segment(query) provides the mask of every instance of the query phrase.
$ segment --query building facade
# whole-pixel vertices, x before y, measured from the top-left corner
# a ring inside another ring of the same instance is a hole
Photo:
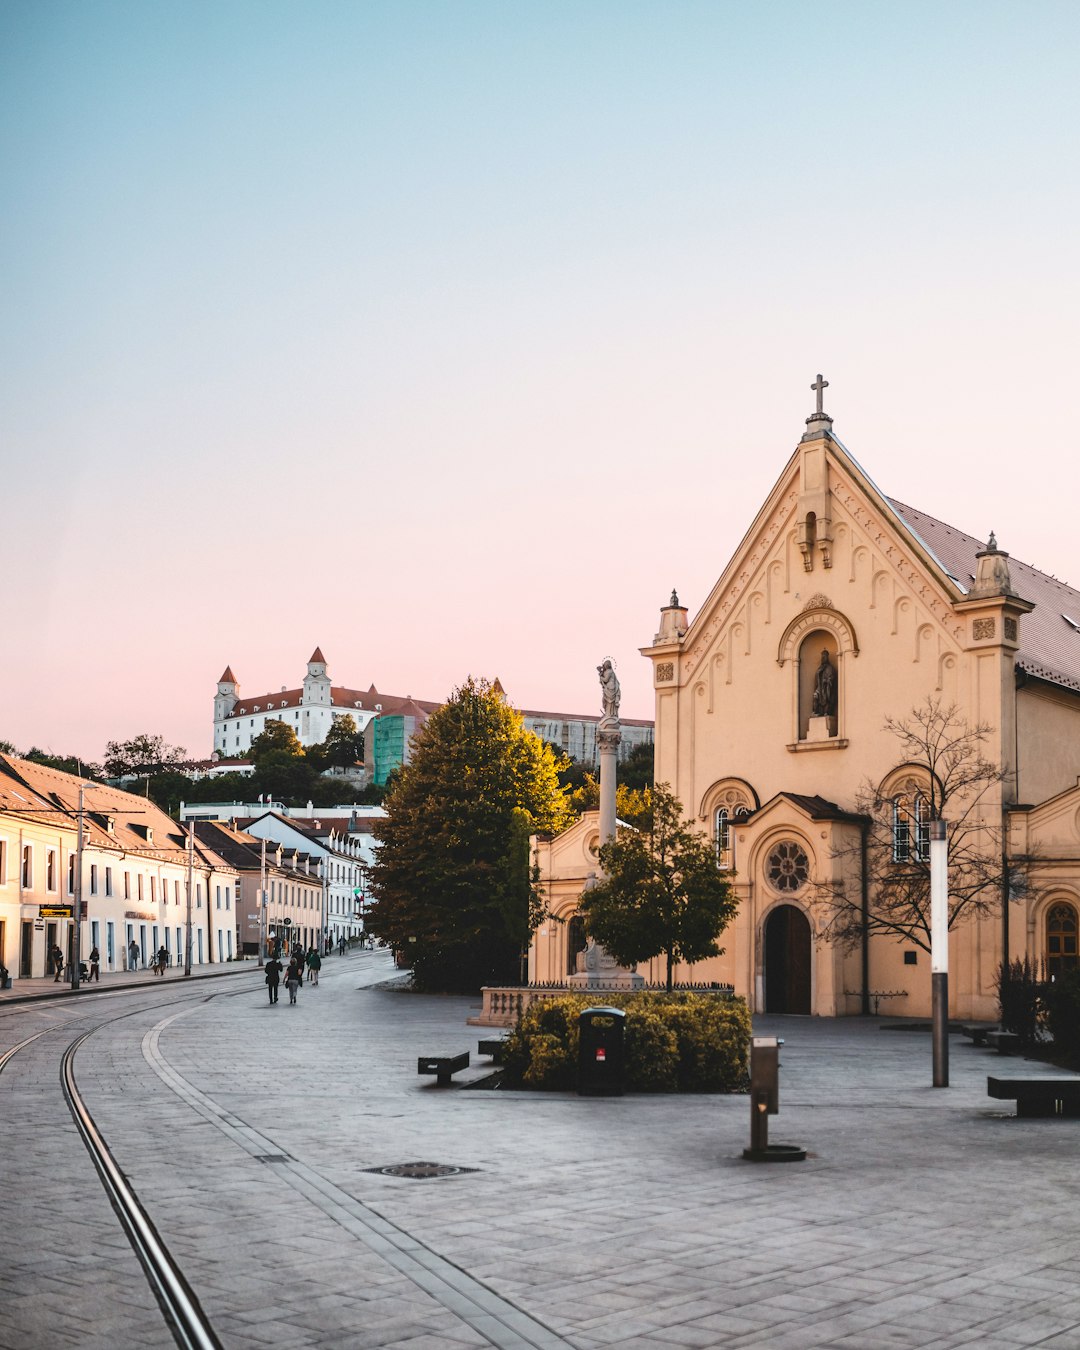
[[[677,972],[680,980],[732,983],[755,1010],[838,1015],[878,1006],[886,1014],[926,1016],[931,1006],[930,962],[923,946],[895,935],[879,935],[853,947],[829,940],[830,897],[858,896],[875,885],[860,850],[867,819],[859,807],[866,787],[893,810],[893,862],[925,857],[932,785],[920,765],[898,762],[898,741],[886,721],[903,721],[922,706],[954,710],[960,725],[986,729],[980,751],[1003,775],[983,791],[964,824],[1006,841],[1000,888],[987,914],[958,924],[949,935],[951,1012],[962,1017],[996,1017],[996,975],[1001,959],[1026,956],[1060,969],[1076,963],[1080,893],[1080,593],[952,526],[884,495],[839,441],[820,405],[780,478],[694,619],[674,594],[644,655],[652,664],[656,705],[656,779],[670,784],[697,828],[710,837],[741,902],[720,957]],[[586,867],[592,835],[581,822],[547,862],[562,919],[574,914],[572,874]],[[573,959],[568,923],[538,934],[531,969],[536,980],[561,979]],[[659,960],[641,973],[661,979]]]
[[[142,969],[162,945],[175,965],[184,961],[190,915],[191,961],[196,965],[234,959],[237,953],[237,873],[224,859],[200,844],[190,850],[187,832],[144,796],[135,795],[11,756],[0,756],[0,959],[15,980],[52,974],[50,954],[57,945],[70,963],[80,874],[83,915],[79,947],[84,963],[93,947],[99,948],[102,972],[128,970],[132,942]],[[80,788],[82,799],[82,846],[79,840]]]

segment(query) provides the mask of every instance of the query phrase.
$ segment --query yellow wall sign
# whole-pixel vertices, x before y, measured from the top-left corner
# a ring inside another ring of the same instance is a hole
[[[70,918],[73,914],[73,907],[69,905],[49,905],[43,904],[39,906],[39,916],[42,918]]]

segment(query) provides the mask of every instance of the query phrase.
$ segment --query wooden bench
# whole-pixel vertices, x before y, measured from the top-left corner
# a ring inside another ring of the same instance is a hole
[[[1044,1118],[1058,1115],[1070,1117],[1080,1117],[1080,1077],[1069,1079],[1004,1079],[988,1076],[988,1096],[1001,1100],[1017,1100],[1016,1117],[1021,1118]]]
[[[1000,1054],[1017,1054],[1021,1052],[1022,1048],[1021,1038],[1015,1033],[1001,1030],[992,1030],[987,1033],[985,1042],[988,1047],[996,1050]]]
[[[493,1037],[478,1041],[478,1053],[490,1057],[495,1064],[503,1063],[506,1037]]]
[[[418,1057],[418,1075],[435,1075],[438,1086],[450,1086],[452,1074],[470,1065],[470,1053],[466,1051],[455,1055]]]

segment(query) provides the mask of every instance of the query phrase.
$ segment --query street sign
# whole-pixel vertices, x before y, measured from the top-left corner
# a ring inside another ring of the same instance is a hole
[[[291,927],[293,921],[288,917],[281,919],[281,925],[284,927]]]
[[[69,905],[55,905],[41,904],[39,907],[39,918],[70,918],[73,914],[73,906]]]

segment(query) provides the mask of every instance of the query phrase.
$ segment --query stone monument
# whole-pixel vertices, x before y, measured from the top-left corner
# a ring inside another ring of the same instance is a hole
[[[807,739],[811,741],[827,740],[837,734],[837,668],[831,664],[829,653],[826,648],[821,654],[821,659],[815,677]]]
[[[621,690],[612,662],[607,659],[597,668],[601,686],[602,713],[597,732],[600,761],[600,846],[615,836],[617,825],[616,802],[617,759],[621,736],[619,713]],[[579,972],[569,977],[567,983],[573,988],[585,991],[596,990],[629,990],[642,988],[645,982],[643,977],[620,966],[604,948],[590,938],[579,964]],[[590,872],[585,889],[597,884],[596,875]]]

